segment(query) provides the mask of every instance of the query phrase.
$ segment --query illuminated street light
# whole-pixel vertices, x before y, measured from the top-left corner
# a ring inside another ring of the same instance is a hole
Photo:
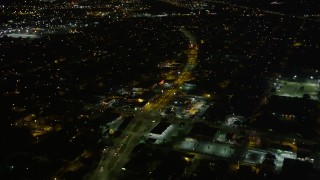
[[[297,75],[294,75],[293,79],[296,79],[297,77]]]

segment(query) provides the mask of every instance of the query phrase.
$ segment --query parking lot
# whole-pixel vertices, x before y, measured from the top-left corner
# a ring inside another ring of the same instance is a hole
[[[193,151],[199,153],[210,155],[212,155],[225,158],[231,158],[235,151],[234,147],[228,144],[217,143],[204,141],[199,141],[195,139],[191,138],[185,138],[183,141],[178,144],[178,148],[182,150],[191,151]]]

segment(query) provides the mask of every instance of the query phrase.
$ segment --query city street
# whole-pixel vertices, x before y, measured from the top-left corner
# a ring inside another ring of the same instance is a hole
[[[149,102],[143,107],[141,112],[137,112],[134,118],[124,130],[120,136],[115,141],[115,146],[110,150],[106,152],[100,162],[98,167],[89,178],[92,179],[99,179],[103,180],[106,179],[111,180],[118,179],[119,172],[122,171],[122,168],[129,159],[129,157],[134,147],[139,144],[142,137],[147,133],[155,126],[159,123],[161,117],[159,111],[167,106],[171,102],[173,98],[185,81],[188,81],[191,77],[191,73],[197,62],[197,55],[198,51],[195,37],[183,27],[180,30],[188,39],[190,43],[190,47],[187,51],[187,61],[182,71],[174,82],[173,84],[173,88],[166,91],[161,95],[156,98],[152,98],[153,102]]]

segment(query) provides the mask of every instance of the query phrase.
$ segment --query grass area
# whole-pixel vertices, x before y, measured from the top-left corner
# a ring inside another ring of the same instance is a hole
[[[318,86],[317,82],[298,82],[282,80],[278,80],[275,84],[278,88],[276,88],[276,92],[273,94],[279,96],[294,97],[303,98],[304,94],[306,94],[310,95],[310,99],[317,100],[318,100],[317,93],[318,95]]]

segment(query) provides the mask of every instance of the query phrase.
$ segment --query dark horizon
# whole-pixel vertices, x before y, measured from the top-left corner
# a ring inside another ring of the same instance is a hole
[[[279,1],[244,0],[191,1],[147,0],[106,0],[46,1],[38,0],[14,1],[2,0],[0,4],[0,118],[0,176],[6,179],[106,179],[110,180],[217,179],[286,179],[292,177],[308,179],[320,179],[320,62],[316,59],[320,58],[319,17],[320,1],[283,0]]]

